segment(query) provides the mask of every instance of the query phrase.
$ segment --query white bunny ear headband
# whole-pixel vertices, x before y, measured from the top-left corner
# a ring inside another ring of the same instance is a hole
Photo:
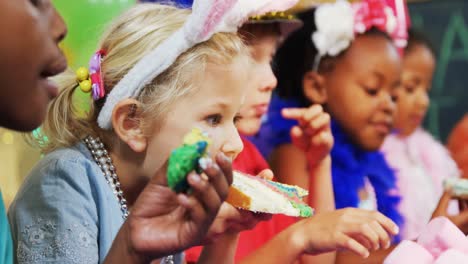
[[[123,99],[128,98],[133,98],[139,95],[143,87],[149,83],[156,77],[171,66],[181,54],[197,44],[207,40],[217,33],[222,32],[235,32],[249,17],[275,11],[283,11],[293,6],[299,0],[195,0],[192,6],[192,13],[187,19],[183,27],[175,32],[159,46],[144,57],[123,77],[111,91],[108,96],[98,117],[98,123],[101,128],[106,129],[112,129],[111,117],[112,112],[116,104]]]

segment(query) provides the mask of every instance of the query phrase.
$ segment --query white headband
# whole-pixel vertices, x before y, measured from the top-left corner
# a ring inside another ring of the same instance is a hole
[[[192,7],[192,13],[187,19],[183,27],[175,32],[159,46],[144,57],[121,79],[108,95],[102,109],[99,114],[98,119],[99,126],[104,129],[111,129],[112,125],[111,118],[114,107],[121,100],[127,98],[133,98],[137,96],[145,86],[161,73],[167,69],[175,62],[179,55],[186,51],[197,44],[207,40],[212,37],[215,33],[224,32],[235,32],[249,17],[275,11],[284,11],[298,2],[297,0],[195,0]]]

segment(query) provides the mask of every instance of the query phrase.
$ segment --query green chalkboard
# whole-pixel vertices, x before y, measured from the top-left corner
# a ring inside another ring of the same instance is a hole
[[[433,43],[437,53],[438,64],[434,77],[431,93],[431,105],[425,123],[425,127],[440,139],[445,140],[448,134],[457,121],[468,111],[468,0],[439,0],[410,4],[409,6],[413,27],[422,30]]]

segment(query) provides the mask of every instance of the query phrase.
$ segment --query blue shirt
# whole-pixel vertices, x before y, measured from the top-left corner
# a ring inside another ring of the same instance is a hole
[[[118,201],[102,172],[83,143],[79,143],[76,147],[56,150],[45,156],[33,169],[23,184],[9,210],[9,217],[12,229],[13,240],[16,248],[16,258],[18,263],[102,263],[109,250],[114,239],[123,223],[122,212]],[[181,263],[182,256],[178,254],[175,263]]]
[[[13,263],[13,252],[12,241],[11,237],[10,228],[6,214],[6,212],[3,201],[1,191],[0,194],[0,263],[4,264],[8,264]]]

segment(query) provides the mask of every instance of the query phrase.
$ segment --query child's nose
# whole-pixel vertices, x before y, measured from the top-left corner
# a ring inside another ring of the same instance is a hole
[[[268,92],[273,90],[276,88],[277,84],[277,80],[275,75],[274,74],[270,65],[266,65],[264,70],[263,73],[264,79],[263,77],[262,88],[261,86],[262,91]]]
[[[429,100],[430,100],[428,95],[427,92],[423,91],[418,94],[416,102],[417,106],[421,107],[422,108],[427,108],[429,105]]]
[[[381,108],[386,112],[391,114],[395,111],[396,107],[396,105],[393,96],[389,93],[384,93],[382,96],[380,103]]]
[[[243,144],[239,134],[234,125],[232,128],[228,129],[225,134],[225,139],[221,148],[221,151],[227,156],[232,159],[234,159],[243,149]]]
[[[53,9],[53,13],[51,19],[51,23],[50,27],[52,30],[52,36],[55,42],[58,43],[62,41],[64,39],[67,34],[67,27],[63,19],[54,7]]]

